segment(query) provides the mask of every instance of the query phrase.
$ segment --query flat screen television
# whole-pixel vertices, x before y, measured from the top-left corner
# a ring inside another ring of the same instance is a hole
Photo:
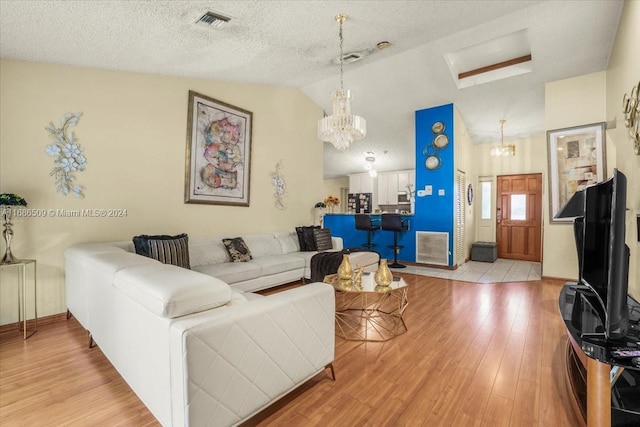
[[[603,308],[606,316],[603,320],[605,337],[609,339],[621,338],[626,335],[628,326],[628,309],[627,305],[628,283],[629,249],[625,243],[625,224],[627,180],[623,173],[615,169],[612,178],[589,186],[584,189],[584,207],[580,272],[580,281],[594,292]]]

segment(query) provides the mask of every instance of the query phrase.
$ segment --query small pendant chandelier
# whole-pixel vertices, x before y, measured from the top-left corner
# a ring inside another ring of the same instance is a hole
[[[351,114],[351,94],[350,90],[345,90],[343,86],[343,24],[347,17],[347,14],[340,14],[335,17],[340,25],[339,35],[340,41],[340,89],[333,91],[331,95],[333,106],[333,111],[332,115],[324,117],[318,121],[318,137],[323,141],[329,142],[338,150],[342,151],[348,148],[353,141],[361,139],[366,136],[366,122],[364,118]]]
[[[499,121],[501,130],[501,145],[495,145],[490,148],[490,157],[510,157],[515,156],[515,145],[513,144],[504,145],[504,134],[503,130],[504,124],[507,121],[503,119]]]

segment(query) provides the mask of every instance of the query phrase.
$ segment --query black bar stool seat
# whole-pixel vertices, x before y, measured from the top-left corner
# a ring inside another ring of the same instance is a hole
[[[372,219],[370,215],[364,214],[355,214],[355,228],[358,230],[362,230],[367,231],[367,242],[362,245],[368,249],[376,245],[371,243],[372,232],[380,229],[379,221]]]
[[[394,235],[394,244],[387,247],[394,249],[394,262],[388,266],[394,268],[404,268],[407,266],[399,263],[398,264],[397,257],[400,251],[404,246],[398,244],[398,233],[410,230],[409,229],[409,223],[402,220],[402,216],[399,214],[381,214],[381,229],[387,231],[393,231]]]

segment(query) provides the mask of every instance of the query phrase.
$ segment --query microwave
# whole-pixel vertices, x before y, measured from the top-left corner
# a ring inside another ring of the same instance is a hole
[[[399,192],[398,195],[398,204],[401,205],[408,205],[411,203],[409,199],[409,194],[408,196],[407,192]]]

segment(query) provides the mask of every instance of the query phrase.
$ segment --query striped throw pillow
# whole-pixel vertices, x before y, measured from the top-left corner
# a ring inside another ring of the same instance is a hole
[[[188,234],[180,234],[182,235],[172,236],[161,235],[155,236],[138,236],[134,237],[134,245],[136,248],[136,253],[153,258],[163,263],[174,265],[188,269],[190,269],[188,238]]]
[[[313,231],[316,247],[318,251],[324,251],[333,249],[332,244],[331,233],[330,229],[323,228],[325,229],[314,229]]]

